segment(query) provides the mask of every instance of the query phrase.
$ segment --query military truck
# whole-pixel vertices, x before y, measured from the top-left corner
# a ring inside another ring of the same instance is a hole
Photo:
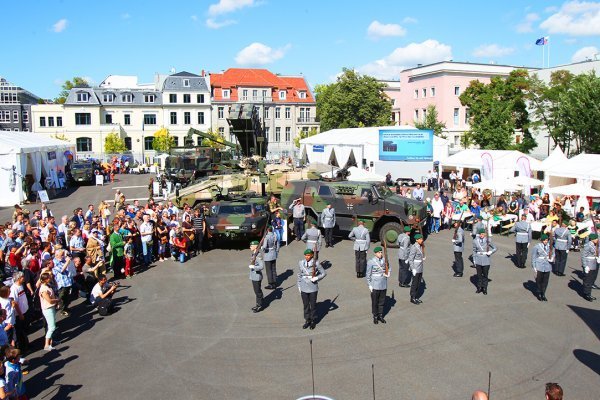
[[[403,230],[403,225],[420,226],[425,226],[427,216],[425,203],[399,196],[391,191],[384,182],[331,181],[321,180],[302,180],[290,181],[283,189],[281,195],[281,203],[284,208],[289,207],[295,199],[301,198],[309,218],[317,219],[329,202],[336,209],[336,228],[338,234],[346,234],[356,225],[358,220],[362,220],[371,233],[372,239],[380,239],[385,238],[390,247],[394,247],[399,233]]]
[[[220,199],[211,203],[209,207],[209,213],[206,219],[207,230],[210,244],[213,247],[223,240],[247,240],[260,239],[265,231],[268,220],[268,215],[265,206],[265,202],[264,198],[256,197],[235,197],[229,196],[224,199]]]
[[[70,169],[70,173],[72,181],[80,184],[87,183],[94,183],[95,177],[94,171],[95,169],[95,165],[93,161],[85,160],[80,160],[72,163]]]

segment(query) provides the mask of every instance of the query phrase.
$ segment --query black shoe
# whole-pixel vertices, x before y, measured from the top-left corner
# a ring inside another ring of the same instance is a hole
[[[453,277],[461,277],[464,275],[461,273],[457,273],[453,274]]]
[[[542,301],[548,301],[545,295],[540,296],[542,297]]]
[[[417,305],[420,303],[416,300],[418,299],[412,298],[411,297],[410,302],[413,304]]]
[[[592,289],[600,289],[600,287],[599,287],[595,284],[593,284],[592,287]]]
[[[541,294],[537,294],[536,296],[538,300],[539,301],[543,301],[542,295]]]
[[[481,288],[477,288],[476,293],[481,293],[482,291],[482,289]]]
[[[379,322],[378,318],[376,317],[378,316],[373,316],[373,322],[374,324],[378,324]]]
[[[329,244],[326,244],[325,247],[328,248],[330,247]]]
[[[255,313],[257,313],[263,310],[263,307],[262,306],[258,306],[254,308],[253,311]]]
[[[273,288],[271,284],[270,284],[266,286],[265,285],[265,289],[267,289],[272,290]]]
[[[310,321],[305,321],[305,322],[302,327],[302,329],[306,329],[311,325]]]
[[[382,324],[386,324],[386,322],[382,315],[379,315],[377,318],[379,322],[384,323]]]
[[[314,321],[310,323],[310,328],[311,330],[315,329],[316,325],[316,324]]]
[[[258,306],[256,306],[251,309],[255,314],[257,312]]]
[[[483,289],[482,292],[484,295],[487,295],[487,289]]]

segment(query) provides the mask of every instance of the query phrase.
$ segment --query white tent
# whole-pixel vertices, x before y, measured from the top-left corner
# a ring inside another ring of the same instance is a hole
[[[444,167],[450,167],[462,169],[480,170],[482,181],[500,178],[511,178],[515,176],[515,172],[518,172],[520,176],[531,176],[532,172],[542,170],[541,161],[515,150],[495,150],[467,149],[453,155],[442,162]]]
[[[506,191],[514,191],[521,190],[522,187],[511,180],[503,178],[499,178],[490,180],[483,181],[473,185],[474,188],[483,189],[489,189],[496,193],[500,193]]]
[[[561,163],[553,164],[546,170],[546,174],[552,176],[556,176],[579,179],[583,179],[591,181],[596,180],[600,180],[600,154],[580,154]]]
[[[574,183],[576,184],[565,185],[551,188],[547,188],[545,191],[550,194],[556,194],[577,196],[586,197],[600,198],[600,191],[587,186],[581,183]]]
[[[0,206],[8,206],[23,202],[26,198],[23,189],[23,180],[27,174],[31,174],[35,182],[40,182],[43,174],[47,177],[52,177],[56,185],[58,184],[56,176],[59,169],[64,170],[66,162],[65,150],[73,151],[73,145],[68,142],[29,132],[0,132],[0,181],[5,189],[0,199]]]
[[[548,157],[541,162],[542,170],[547,171],[568,161],[568,159],[565,155],[560,146],[556,146],[556,147]]]

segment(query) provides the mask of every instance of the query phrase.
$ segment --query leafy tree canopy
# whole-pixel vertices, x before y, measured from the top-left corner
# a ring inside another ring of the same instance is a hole
[[[81,77],[75,77],[71,80],[66,80],[62,86],[62,90],[59,95],[55,100],[55,102],[60,104],[64,104],[68,96],[69,92],[72,88],[86,88],[90,86],[87,80]]]

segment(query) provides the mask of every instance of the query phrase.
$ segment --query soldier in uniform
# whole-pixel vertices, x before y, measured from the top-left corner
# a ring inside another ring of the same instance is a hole
[[[333,247],[333,240],[332,236],[333,232],[336,222],[336,217],[335,210],[329,202],[326,208],[322,212],[320,217],[321,221],[321,224],[324,228],[326,248],[329,247]]]
[[[410,302],[414,304],[422,304],[421,300],[417,298],[421,283],[422,276],[425,258],[422,245],[423,243],[423,234],[415,234],[415,243],[410,248],[408,260],[409,268],[412,274],[412,280],[410,292]]]
[[[267,229],[267,232],[263,241],[261,249],[263,252],[263,258],[266,269],[268,284],[265,288],[270,290],[276,289],[277,285],[276,260],[277,260],[278,252],[280,248],[279,241],[277,237],[273,231],[273,229],[270,225]]]
[[[552,269],[551,263],[552,259],[550,253],[549,238],[547,234],[542,234],[540,238],[541,242],[535,246],[532,252],[532,266],[535,272],[537,289],[537,297],[539,301],[547,301],[545,294],[548,285],[550,273]]]
[[[306,244],[307,249],[311,249],[314,253],[314,257],[318,259],[318,254],[320,250],[322,238],[320,230],[316,227],[316,223],[313,219],[310,222],[310,228],[305,231],[301,238]]]
[[[298,197],[289,207],[289,209],[292,209],[293,224],[293,231],[297,241],[300,241],[304,233],[304,224],[306,215],[305,211],[305,207],[302,203],[302,199]]]
[[[581,252],[582,263],[585,275],[583,281],[583,295],[586,300],[591,302],[597,299],[591,293],[591,291],[598,274],[598,267],[600,262],[600,258],[598,252],[598,236],[595,232],[588,236],[589,241],[584,246]]]
[[[252,283],[256,299],[256,306],[251,309],[255,313],[260,312],[263,308],[263,293],[261,288],[262,276],[262,271],[264,268],[264,263],[257,250],[259,243],[258,241],[253,241],[250,243],[251,257],[251,261],[249,265],[250,272],[249,277]]]
[[[355,261],[355,266],[357,275],[357,279],[365,276],[366,268],[366,254],[370,246],[370,238],[369,231],[364,226],[364,222],[360,220],[358,222],[358,226],[353,228],[348,237],[350,239],[354,241]]]
[[[388,272],[385,271],[388,260],[384,260],[382,247],[378,246],[374,248],[374,257],[367,262],[366,278],[371,295],[372,311],[374,324],[378,324],[380,322],[385,324],[386,322],[383,316],[383,312],[385,303],[387,286],[387,279],[390,275],[391,270],[388,263]]]
[[[465,237],[463,228],[461,226],[461,220],[454,221],[454,226],[456,230],[452,239],[454,256],[455,261],[454,264],[454,268],[455,272],[453,276],[456,277],[463,277],[464,265],[463,259],[464,241]]]
[[[527,222],[527,215],[523,214],[520,221],[516,222],[509,231],[515,233],[516,249],[517,267],[523,269],[526,263],[529,245],[532,239],[532,230],[529,222]]]
[[[561,221],[560,226],[554,232],[554,259],[555,259],[553,271],[557,276],[565,276],[564,272],[566,267],[567,260],[567,256],[571,247],[573,239],[568,228],[567,227],[570,219],[566,218]]]
[[[481,222],[481,217],[474,215],[473,218],[472,229],[471,234],[473,241],[477,237],[477,233],[480,229],[484,229],[485,231],[485,227],[482,221]]]
[[[412,230],[410,226],[404,226],[404,232],[399,235],[397,243],[399,248],[398,252],[399,268],[399,287],[408,287],[410,286],[408,282],[410,277],[407,260],[409,255],[410,245],[410,234]]]
[[[497,251],[496,247],[486,235],[486,230],[481,228],[478,232],[479,236],[473,242],[473,260],[476,267],[478,280],[476,293],[482,293],[487,296],[488,276],[491,263],[490,256]]]
[[[299,269],[297,277],[297,285],[300,292],[303,303],[304,316],[305,322],[302,328],[305,329],[307,328],[314,329],[316,325],[316,308],[318,289],[319,291],[318,281],[323,279],[326,275],[326,273],[318,261],[313,258],[314,252],[310,249],[306,249],[304,252],[304,260],[299,261]]]

